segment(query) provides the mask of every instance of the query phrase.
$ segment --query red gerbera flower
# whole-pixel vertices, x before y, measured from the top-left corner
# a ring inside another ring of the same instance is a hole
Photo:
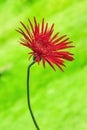
[[[51,67],[55,70],[54,64],[57,65],[63,72],[62,66],[65,66],[64,63],[65,60],[69,60],[70,61],[74,60],[73,55],[73,54],[63,49],[71,48],[75,46],[69,45],[73,42],[71,41],[67,41],[70,39],[66,37],[68,36],[66,35],[64,35],[60,37],[58,37],[59,33],[58,31],[54,36],[52,35],[54,30],[54,23],[49,29],[48,27],[48,23],[44,24],[44,17],[42,20],[42,25],[40,26],[39,22],[38,24],[36,19],[34,16],[34,26],[31,22],[29,18],[28,20],[30,25],[30,29],[29,27],[24,25],[22,21],[21,23],[24,28],[26,32],[24,32],[20,27],[17,31],[23,35],[23,38],[20,39],[20,43],[25,46],[31,49],[33,51],[29,53],[30,55],[30,59],[33,55],[35,62],[40,62],[41,59],[43,63],[44,68],[45,67],[45,63],[48,62]]]

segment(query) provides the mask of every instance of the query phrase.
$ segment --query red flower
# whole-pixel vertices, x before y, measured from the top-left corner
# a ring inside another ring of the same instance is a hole
[[[41,27],[39,23],[37,23],[35,16],[34,19],[34,24],[33,26],[30,20],[31,19],[28,19],[29,23],[31,28],[30,29],[27,25],[26,27],[21,21],[21,23],[24,28],[26,32],[24,32],[20,27],[17,31],[23,35],[23,38],[20,39],[20,43],[25,46],[31,49],[33,51],[29,53],[30,55],[30,59],[33,55],[35,62],[40,62],[41,59],[43,63],[44,68],[45,66],[45,62],[48,62],[51,67],[55,70],[54,66],[53,64],[57,65],[63,72],[62,66],[65,66],[64,63],[65,60],[69,60],[70,61],[74,60],[73,55],[73,54],[63,49],[71,48],[75,46],[69,45],[73,42],[71,41],[67,41],[70,39],[66,37],[68,35],[64,35],[60,37],[58,37],[59,33],[58,32],[53,36],[52,36],[54,29],[54,24],[49,28],[48,29],[48,24],[47,22],[45,26],[44,23],[44,18],[42,19],[42,23]]]

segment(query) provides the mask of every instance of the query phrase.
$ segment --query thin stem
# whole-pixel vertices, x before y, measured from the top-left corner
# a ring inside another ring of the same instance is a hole
[[[35,126],[37,130],[40,130],[39,126],[38,126],[33,113],[31,108],[30,99],[30,89],[29,82],[30,74],[30,70],[31,66],[35,63],[34,61],[28,66],[27,73],[27,95],[28,107],[32,118]]]

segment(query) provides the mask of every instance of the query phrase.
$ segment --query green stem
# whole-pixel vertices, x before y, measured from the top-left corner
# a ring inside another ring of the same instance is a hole
[[[29,84],[30,74],[30,70],[31,66],[35,63],[34,61],[28,66],[27,73],[27,95],[28,107],[32,118],[35,126],[37,130],[40,130],[39,126],[38,126],[33,113],[31,108],[30,99],[30,88]]]

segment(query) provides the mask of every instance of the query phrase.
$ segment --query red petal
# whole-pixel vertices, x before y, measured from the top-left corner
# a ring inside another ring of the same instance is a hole
[[[35,27],[37,27],[37,22],[35,16],[34,19]]]
[[[44,35],[47,31],[48,27],[48,23],[46,23],[46,27],[44,33]]]
[[[60,41],[62,39],[68,35],[64,35],[54,41],[54,43],[56,43]]]
[[[45,61],[47,61],[49,65],[53,68],[54,71],[56,71],[56,70],[50,61],[48,59]]]
[[[44,17],[42,20],[42,26],[41,33],[45,32],[44,31]]]
[[[59,32],[57,33],[51,38],[49,42],[51,42],[58,36]]]
[[[28,34],[30,37],[31,39],[31,37],[30,33],[29,28],[28,28],[21,22],[20,22],[25,29]]]
[[[29,18],[28,20],[30,25],[33,33],[34,33],[34,29],[32,24]]]

